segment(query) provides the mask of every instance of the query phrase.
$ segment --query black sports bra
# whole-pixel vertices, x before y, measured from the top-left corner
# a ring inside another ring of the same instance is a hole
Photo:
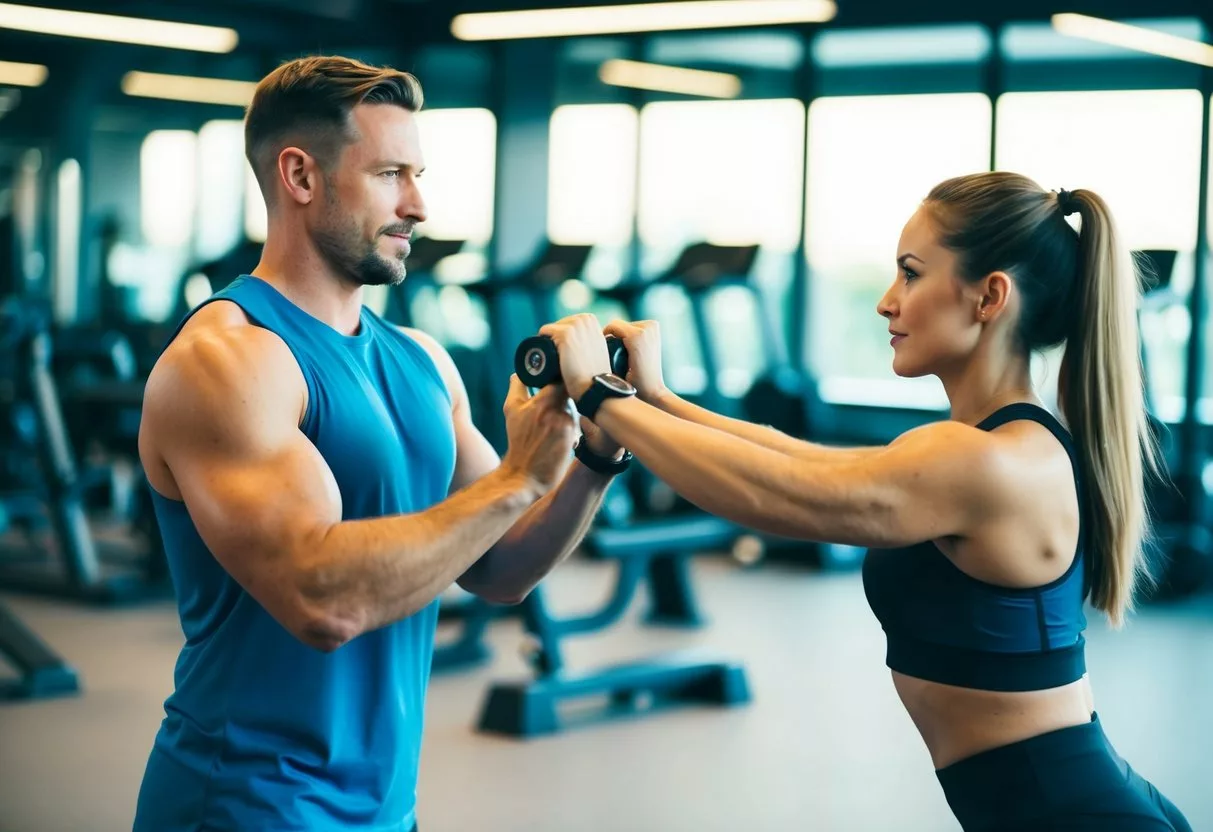
[[[1046,585],[1032,588],[1009,588],[986,583],[964,573],[930,541],[894,549],[869,549],[863,565],[863,583],[868,602],[887,635],[887,667],[906,675],[961,687],[999,691],[1029,691],[1061,686],[1080,679],[1085,674],[1084,603],[1088,588],[1084,566],[1085,522],[1080,518],[1079,543],[1073,562],[1062,576]],[[976,426],[987,431],[1013,421],[1030,420],[1047,427],[1065,448],[1071,460],[1080,496],[1082,487],[1078,455],[1068,431],[1047,411],[1032,404],[1018,403],[1000,409]]]

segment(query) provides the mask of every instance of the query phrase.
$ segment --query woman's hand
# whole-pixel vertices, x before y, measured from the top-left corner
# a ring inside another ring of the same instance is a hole
[[[627,379],[637,390],[639,398],[652,404],[668,393],[663,380],[659,324],[653,320],[634,322],[617,320],[610,323],[603,332],[603,336],[612,335],[622,340],[627,351],[629,367]]]
[[[610,360],[601,324],[593,314],[583,312],[546,325],[539,330],[539,334],[549,336],[558,350],[561,378],[569,397],[576,403],[587,392],[595,376],[611,372]]]

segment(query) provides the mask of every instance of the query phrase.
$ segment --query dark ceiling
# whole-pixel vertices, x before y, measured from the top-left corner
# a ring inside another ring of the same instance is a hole
[[[452,41],[448,26],[452,17],[461,12],[578,5],[615,5],[619,3],[566,0],[377,0],[176,0],[170,4],[159,0],[72,0],[57,7],[228,26],[238,30],[241,41],[238,52],[264,52],[349,48],[378,48],[399,49]],[[1213,0],[965,0],[838,0],[838,14],[829,26],[854,27],[949,22],[991,22],[1045,20],[1055,12],[1078,12],[1113,18],[1202,17],[1213,27]],[[5,57],[71,50],[81,42],[0,29],[0,49]]]
[[[187,119],[197,117],[197,105],[182,106],[175,102],[133,105],[118,92],[121,74],[133,70],[256,80],[286,59],[305,54],[343,54],[424,73],[432,88],[438,74],[448,85],[469,72],[482,80],[492,73],[487,56],[476,57],[472,71],[446,55],[439,64],[416,64],[425,54],[421,47],[456,43],[449,30],[452,17],[464,12],[578,5],[577,0],[171,0],[65,0],[56,7],[230,27],[237,31],[241,42],[233,53],[221,55],[57,37],[0,29],[0,59],[48,64],[52,70],[45,86],[35,89],[1,90],[0,111],[4,127],[0,142],[62,130],[69,122],[87,120],[95,104],[108,105],[109,118],[120,118],[133,110],[154,110],[158,118],[174,112]],[[1046,22],[1051,14],[1069,11],[1123,19],[1182,17],[1204,19],[1207,30],[1213,31],[1213,0],[894,0],[836,0],[839,14],[826,26],[840,28],[952,23]],[[616,2],[584,1],[580,5],[620,5]],[[808,32],[818,27],[806,26],[798,30]]]

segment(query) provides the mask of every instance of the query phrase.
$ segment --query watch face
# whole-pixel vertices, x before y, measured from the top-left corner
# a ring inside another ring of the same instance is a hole
[[[613,374],[602,374],[595,377],[596,381],[611,390],[623,396],[629,396],[635,394],[635,388],[623,378]]]

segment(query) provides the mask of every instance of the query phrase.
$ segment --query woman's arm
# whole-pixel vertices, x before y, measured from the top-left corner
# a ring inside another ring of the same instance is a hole
[[[912,430],[884,448],[857,454],[828,454],[806,459],[752,442],[725,431],[684,420],[634,398],[607,398],[593,416],[593,421],[675,491],[704,510],[746,526],[785,537],[886,548],[953,536],[965,537],[1007,511],[1018,485],[1027,478],[1013,453],[1003,452],[993,434],[954,421],[940,422]],[[610,370],[604,338],[592,315],[578,315],[544,326],[539,332],[551,336],[559,351],[562,379],[571,398],[579,402],[597,375]],[[640,338],[633,332],[625,343],[629,350],[630,376],[640,367],[639,383],[654,385],[643,373],[661,365],[654,358],[656,339]],[[633,326],[616,322],[606,332]]]
[[[967,536],[1001,510],[1012,472],[989,434],[956,422],[940,422],[908,432],[887,447],[863,454],[799,458],[706,426],[685,421],[636,399],[607,399],[595,415],[595,421],[675,491],[704,510],[754,529],[788,537],[885,548],[952,536]]]
[[[678,418],[725,432],[759,445],[799,458],[837,461],[850,456],[878,451],[878,448],[838,448],[802,441],[767,426],[727,417],[698,406],[679,397],[665,386],[662,375],[659,323],[655,321],[626,322],[615,320],[605,328],[604,334],[615,336],[623,341],[629,356],[628,381],[635,386],[641,399]]]
[[[882,451],[881,447],[836,447],[814,443],[792,437],[771,427],[724,416],[689,402],[665,388],[653,395],[642,397],[655,407],[680,419],[718,430],[761,446],[799,459],[816,460],[827,462],[853,458]]]

